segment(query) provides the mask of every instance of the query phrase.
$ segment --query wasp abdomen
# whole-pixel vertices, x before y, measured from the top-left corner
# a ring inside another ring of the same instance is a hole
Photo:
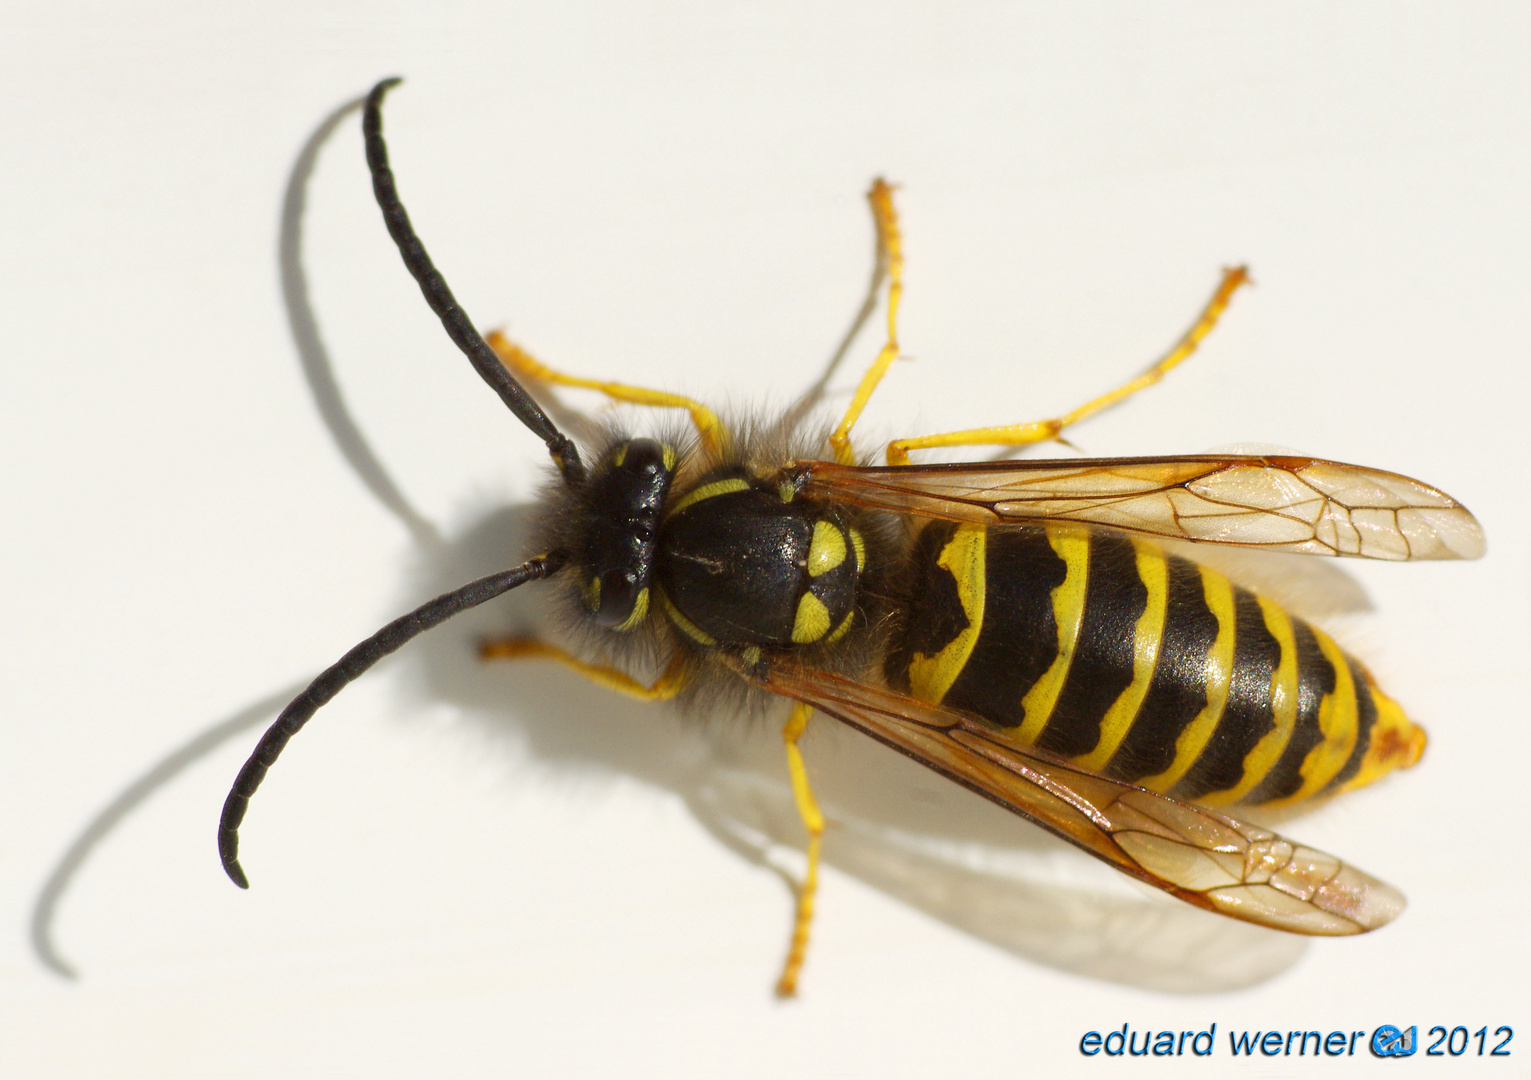
[[[1145,541],[1106,531],[1056,525],[1006,528],[940,522],[924,529],[913,548],[903,621],[887,657],[889,682],[923,699],[974,713],[1026,745],[1036,745],[1111,777],[1184,798],[1210,803],[1286,803],[1356,787],[1418,760],[1426,738],[1376,686],[1367,670],[1321,631],[1217,573]]]
[[[865,554],[861,537],[832,511],[808,501],[785,498],[779,489],[758,486],[741,476],[707,482],[680,499],[664,519],[656,571],[668,615],[684,635],[699,645],[786,647],[833,642],[848,628]]]

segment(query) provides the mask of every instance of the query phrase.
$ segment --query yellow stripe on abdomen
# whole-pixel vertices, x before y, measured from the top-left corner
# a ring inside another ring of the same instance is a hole
[[[1315,795],[1339,773],[1353,753],[1358,735],[1357,689],[1346,657],[1335,642],[1326,634],[1314,627],[1309,627],[1321,652],[1335,672],[1335,688],[1324,697],[1320,705],[1317,723],[1323,737],[1305,756],[1300,770],[1303,781],[1298,790],[1285,798],[1272,800],[1264,805],[1281,806],[1301,801]]]
[[[955,580],[959,601],[967,620],[967,626],[933,656],[915,652],[907,666],[912,696],[924,701],[940,703],[965,666],[982,631],[986,586],[986,529],[975,525],[961,525],[936,558],[936,564],[950,572]]]
[[[1154,676],[1163,639],[1168,585],[1168,571],[1165,556],[1157,547],[1142,541],[1133,540],[1137,576],[1148,591],[1145,606],[1134,627],[1133,680],[1111,705],[1099,723],[1099,742],[1090,753],[1074,759],[1081,766],[1097,771],[1102,770],[1115,753],[1135,720]]]
[[[1066,578],[1050,592],[1057,632],[1057,653],[1047,670],[1022,698],[1023,722],[1014,730],[1016,739],[1027,745],[1034,744],[1050,717],[1067,678],[1079,637],[1085,603],[1089,561],[1089,535],[1076,530],[1050,527],[1046,531],[1049,545],[1066,566]]]
[[[1201,755],[1215,731],[1225,709],[1231,684],[1236,640],[1236,617],[1232,584],[1222,575],[1199,565],[1205,601],[1218,623],[1217,636],[1205,660],[1206,705],[1176,739],[1174,760],[1169,767],[1157,775],[1140,779],[1139,785],[1155,791],[1168,791],[1181,779]]]
[[[1357,693],[1369,693],[1375,704],[1377,717],[1370,733],[1370,739],[1359,769],[1353,777],[1339,787],[1339,791],[1347,791],[1370,784],[1392,770],[1409,768],[1418,762],[1428,742],[1425,731],[1408,719],[1398,704],[1381,692],[1367,671],[1364,686],[1357,686]]]
[[[1274,726],[1245,756],[1242,777],[1234,787],[1205,794],[1198,800],[1209,805],[1224,805],[1237,802],[1265,777],[1281,755],[1294,731],[1298,708],[1297,665],[1297,648],[1290,616],[1277,604],[1261,595],[1258,600],[1266,628],[1277,643],[1280,651],[1280,658],[1270,684],[1271,715]]]

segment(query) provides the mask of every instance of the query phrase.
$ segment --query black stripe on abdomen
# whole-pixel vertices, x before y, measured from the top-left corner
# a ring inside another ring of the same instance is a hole
[[[916,654],[934,657],[970,625],[952,572],[936,564],[940,554],[956,532],[957,523],[937,521],[926,526],[916,539],[906,567],[907,593],[899,628],[894,632],[885,663],[885,674],[891,686],[903,692],[910,691],[909,665]]]
[[[1351,673],[1357,705],[1357,728],[1356,741],[1350,756],[1342,768],[1320,791],[1320,796],[1334,791],[1354,777],[1359,770],[1370,744],[1372,731],[1377,719],[1377,708],[1366,672],[1360,663],[1347,654],[1346,661]]]
[[[1196,761],[1171,792],[1175,797],[1192,800],[1236,786],[1243,777],[1245,758],[1260,740],[1275,727],[1271,687],[1281,659],[1281,646],[1265,625],[1264,615],[1256,597],[1246,589],[1234,587],[1235,629],[1234,655],[1227,703],[1213,734]]]
[[[1312,628],[1305,621],[1293,618],[1292,623],[1297,653],[1298,706],[1292,734],[1283,752],[1268,772],[1242,800],[1246,803],[1257,804],[1294,795],[1305,782],[1301,770],[1308,753],[1325,738],[1319,723],[1320,707],[1325,696],[1334,692],[1337,682],[1335,668],[1320,649]]]
[[[1175,759],[1177,738],[1207,704],[1206,660],[1219,631],[1218,619],[1207,604],[1201,568],[1183,557],[1167,556],[1168,588],[1163,636],[1152,680],[1134,722],[1104,770],[1107,776],[1132,782],[1164,772]]]
[[[1068,566],[1054,551],[1043,527],[1016,529],[988,529],[986,536],[986,593],[982,627],[970,655],[942,702],[977,714],[1003,728],[1022,722],[1022,699],[1058,656],[1058,632],[1051,591],[1063,582]]]
[[[1133,680],[1137,622],[1147,606],[1148,591],[1136,572],[1136,549],[1128,537],[1100,531],[1090,536],[1089,564],[1083,612],[1073,659],[1059,697],[1036,743],[1041,748],[1071,758],[1093,751],[1100,738],[1100,722],[1110,707]]]

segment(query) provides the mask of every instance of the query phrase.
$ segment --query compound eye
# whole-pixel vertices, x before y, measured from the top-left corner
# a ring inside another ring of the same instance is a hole
[[[632,615],[640,591],[636,574],[632,570],[616,569],[604,572],[599,579],[598,606],[594,614],[595,621],[602,626],[618,627],[627,622]]]
[[[625,472],[642,475],[670,471],[673,466],[673,452],[654,439],[634,439],[625,444],[617,466]]]

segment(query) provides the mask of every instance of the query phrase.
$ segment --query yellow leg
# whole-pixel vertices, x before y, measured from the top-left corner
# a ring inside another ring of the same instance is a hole
[[[799,891],[789,952],[776,988],[778,997],[795,997],[799,975],[805,959],[816,894],[822,837],[825,827],[823,815],[812,793],[803,757],[798,745],[812,711],[810,706],[800,703],[795,705],[783,732],[793,793],[798,810],[809,837],[806,870]]]
[[[644,684],[614,667],[587,663],[558,647],[534,639],[516,638],[485,642],[480,648],[480,658],[485,659],[510,659],[532,657],[554,660],[605,688],[645,701],[660,701],[672,699],[684,688],[687,680],[683,658],[678,654],[652,684]]]
[[[864,409],[875,389],[899,354],[897,335],[897,317],[902,295],[903,258],[901,232],[892,199],[892,189],[883,179],[877,178],[868,194],[878,228],[880,257],[885,259],[889,281],[887,324],[887,340],[878,356],[863,378],[846,413],[830,438],[831,447],[837,461],[842,464],[855,464],[854,455],[850,447],[850,430]]]
[[[863,301],[821,375],[795,402],[782,421],[783,429],[794,430],[806,414],[820,403],[840,365],[874,313],[888,272],[887,230],[884,226],[886,215],[881,213],[875,203],[872,207],[875,238],[872,272]]]
[[[611,398],[624,403],[663,408],[682,408],[687,410],[707,453],[715,456],[726,442],[726,434],[716,414],[700,403],[680,395],[612,382],[605,382],[566,375],[550,369],[503,335],[499,330],[492,330],[486,336],[486,341],[509,370],[523,380],[599,391]]]
[[[887,447],[886,458],[888,465],[908,465],[910,450],[943,447],[987,445],[1022,446],[1055,439],[1063,429],[1116,404],[1162,379],[1165,374],[1189,357],[1215,325],[1236,289],[1249,281],[1247,268],[1241,266],[1224,271],[1220,285],[1193,325],[1164,357],[1142,375],[1060,417],[1034,422],[961,431],[893,441]]]

